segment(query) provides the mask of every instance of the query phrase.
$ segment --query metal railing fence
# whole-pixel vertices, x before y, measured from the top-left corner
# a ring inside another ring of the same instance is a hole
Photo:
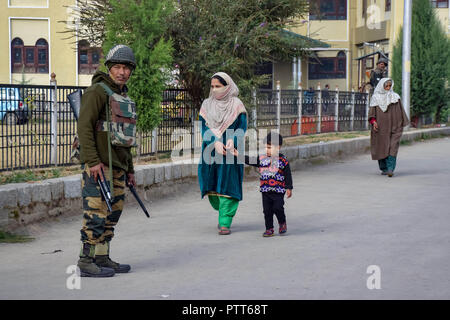
[[[249,123],[251,127],[259,129],[276,129],[284,136],[294,136],[306,134],[313,134],[331,132],[356,131],[368,130],[368,121],[369,93],[339,91],[319,90],[282,90],[278,84],[277,90],[258,90],[253,93],[253,99],[255,107],[249,112],[250,118]]]
[[[55,81],[51,85],[43,86],[0,84],[0,171],[22,169],[72,165],[71,155],[72,151],[72,143],[77,131],[77,124],[67,97],[71,93],[79,89],[84,91],[85,87],[67,86],[58,86]],[[367,93],[317,90],[283,90],[278,86],[276,91],[263,89],[253,92],[254,106],[248,109],[249,119],[249,128],[262,129],[278,129],[283,136],[359,130],[367,130],[368,98]],[[201,145],[201,129],[198,122],[198,111],[185,89],[165,89],[161,105],[161,123],[150,133],[138,133],[138,147],[132,152],[140,157],[161,152],[170,152],[176,149],[191,150]]]

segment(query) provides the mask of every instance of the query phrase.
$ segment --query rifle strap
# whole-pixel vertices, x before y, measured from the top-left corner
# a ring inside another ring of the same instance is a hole
[[[100,85],[107,91],[108,95],[108,101],[106,107],[106,120],[108,125],[107,126],[107,140],[108,148],[109,168],[109,175],[110,185],[111,197],[114,198],[114,185],[112,169],[112,160],[111,139],[110,128],[111,122],[111,118],[109,102],[110,100],[110,96],[109,91],[112,91],[105,84],[101,82]]]

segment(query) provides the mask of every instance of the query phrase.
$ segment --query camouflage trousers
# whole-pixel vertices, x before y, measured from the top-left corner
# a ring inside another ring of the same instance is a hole
[[[81,232],[81,242],[94,245],[111,241],[114,235],[114,228],[118,222],[123,210],[125,195],[125,171],[121,169],[113,169],[114,195],[112,203],[112,213],[108,211],[106,203],[102,198],[100,188],[91,175],[87,165],[82,174],[82,187],[83,209],[83,222]],[[109,185],[109,169],[105,167],[105,175]]]

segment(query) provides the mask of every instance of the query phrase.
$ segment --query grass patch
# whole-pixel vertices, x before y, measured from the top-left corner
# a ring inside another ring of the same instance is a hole
[[[425,133],[422,133],[422,134],[414,139],[414,141],[418,142],[420,141],[424,141],[434,139],[445,138],[449,136],[441,133],[433,136],[433,135]]]
[[[83,171],[80,165],[75,165],[73,166],[50,168],[31,169],[21,170],[7,171],[1,172],[0,179],[0,185],[12,183],[19,183],[36,181],[40,181],[48,179],[56,178],[79,174]],[[135,164],[162,163],[171,161],[171,155],[170,151],[165,153],[157,153],[156,155],[146,156],[141,157],[138,163],[136,158],[134,156]]]
[[[309,159],[309,162],[314,165],[322,165],[327,163],[327,160],[326,159],[322,157],[317,157],[319,158],[315,158]]]
[[[9,172],[2,173],[0,180],[0,184],[17,183],[32,181],[39,181],[52,178],[57,178],[62,176],[63,170],[62,168],[51,168],[53,169],[39,170],[33,170],[29,169],[25,170]]]
[[[308,135],[304,135],[295,137],[286,137],[284,145],[290,146],[291,145],[299,145],[315,143],[321,142],[325,142],[344,139],[351,139],[353,138],[369,136],[370,132],[368,131],[355,131],[351,132],[346,132],[328,133]]]
[[[412,144],[412,141],[408,140],[401,140],[400,143],[400,145],[408,146]]]
[[[0,229],[0,243],[23,243],[30,242],[34,240],[34,238],[26,236],[13,234],[8,232],[2,231]]]

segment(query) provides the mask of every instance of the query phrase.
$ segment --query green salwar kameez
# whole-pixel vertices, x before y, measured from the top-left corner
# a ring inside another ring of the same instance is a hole
[[[219,212],[219,226],[230,228],[234,216],[235,216],[239,203],[242,199],[242,187],[244,172],[244,164],[237,164],[237,159],[233,156],[233,163],[226,163],[226,157],[222,155],[222,163],[218,163],[214,161],[215,155],[215,149],[211,146],[216,140],[226,144],[227,136],[225,132],[222,137],[218,138],[211,134],[205,135],[208,130],[205,120],[200,115],[199,119],[202,125],[202,137],[204,138],[202,144],[202,153],[198,169],[198,178],[202,198],[207,195],[213,208]],[[238,145],[243,145],[244,134],[247,129],[247,117],[245,113],[241,113],[236,119],[228,128],[234,132],[241,132],[233,137],[235,147],[238,148]]]

